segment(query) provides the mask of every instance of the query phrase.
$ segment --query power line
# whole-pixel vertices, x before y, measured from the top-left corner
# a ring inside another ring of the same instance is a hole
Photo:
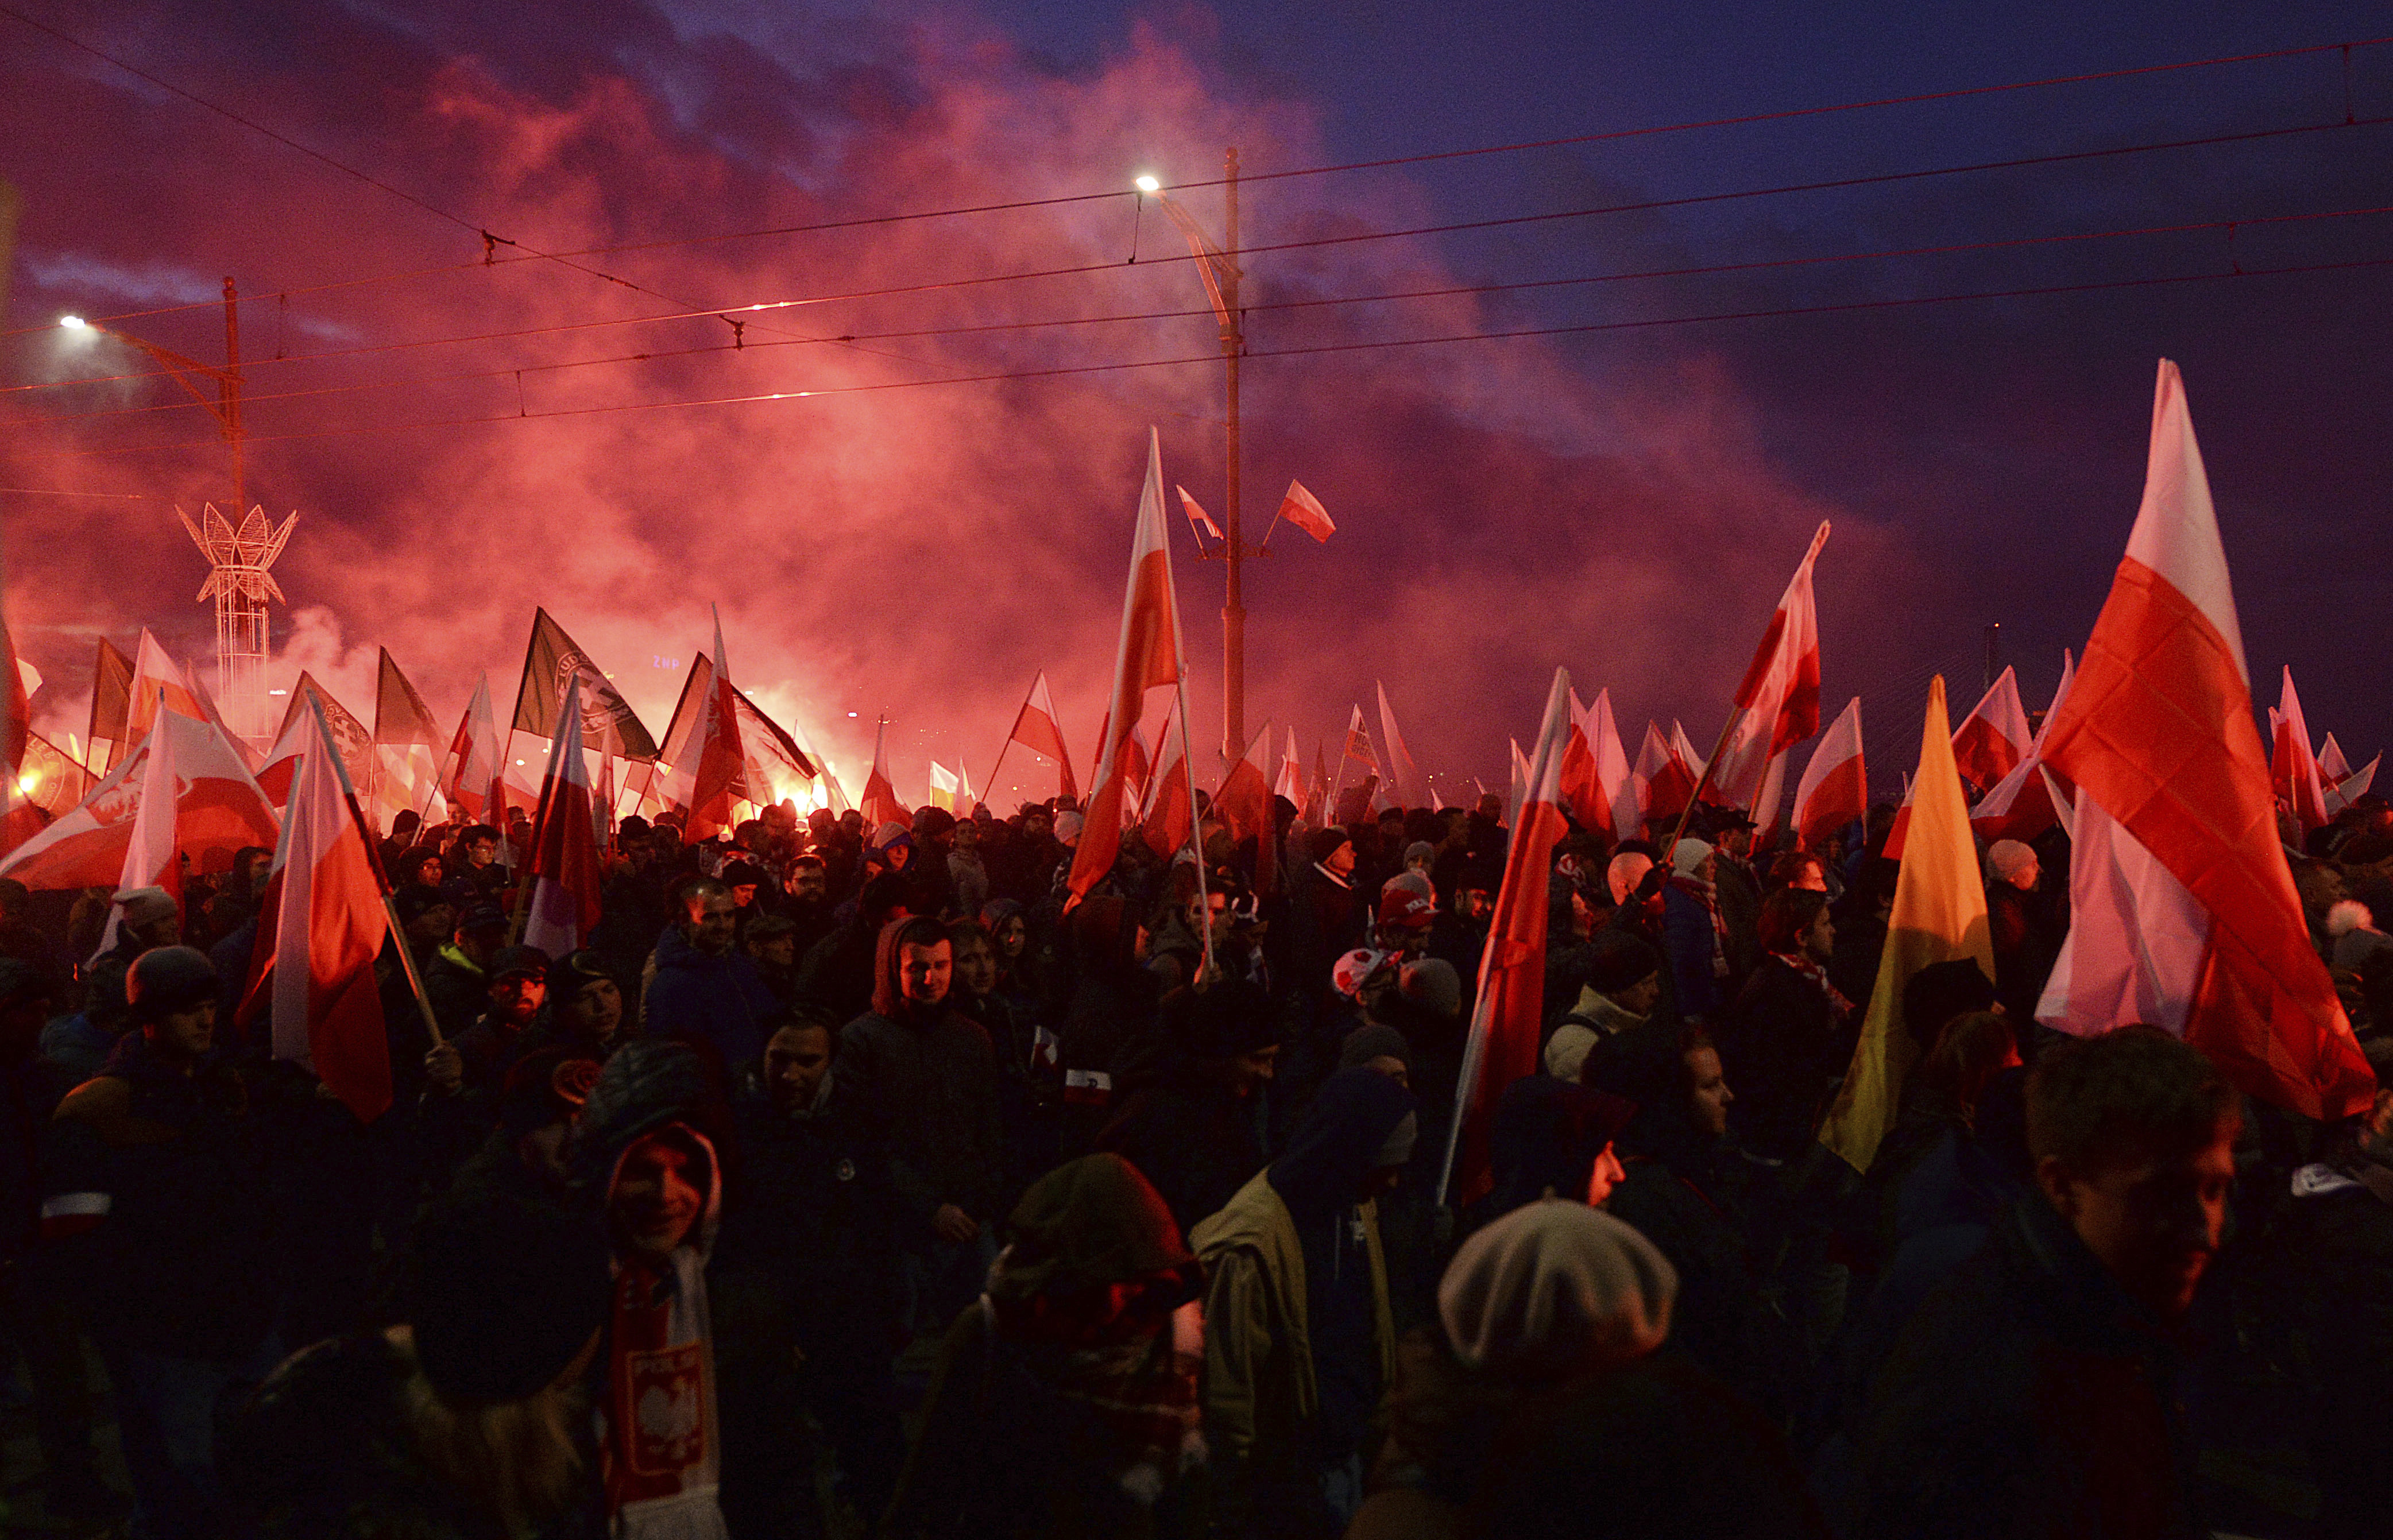
[[[1248,181],[1281,180],[1780,122],[2339,52],[2344,55],[2393,42],[2392,35],[2226,56],[1718,118],[1593,132],[1582,135],[1266,172],[1242,172]],[[595,246],[547,254],[504,241],[525,255],[407,269],[276,291],[284,297],[532,261],[641,252],[739,240],[826,232],[942,218],[1059,206],[1132,195],[1118,188],[1107,190],[1021,199]],[[0,4],[0,12],[59,40],[483,237],[483,228],[160,79]],[[93,318],[106,323],[206,308],[214,302],[196,302]],[[1223,186],[1222,177],[1175,184],[1178,191]],[[0,336],[26,334],[43,328],[0,332]]]
[[[2238,267],[2227,271],[2170,275],[1689,315],[1250,350],[1248,359],[1288,358],[1354,353],[1384,349],[1656,329],[1677,326],[1876,311],[1962,302],[2043,297],[2213,281],[2393,267],[2393,256],[2265,268]],[[1180,357],[976,373],[927,380],[904,380],[719,397],[556,409],[410,423],[247,436],[250,442],[287,441],[641,411],[753,404],[936,386],[1046,379],[1200,364],[1220,364],[1218,349]],[[98,449],[35,450],[34,455],[109,455],[215,448],[218,440],[207,439]]]
[[[2378,116],[2039,155],[1597,205],[1575,209],[1311,238],[1241,247],[1241,256],[1712,204],[1743,200],[1891,185],[1904,182],[2270,139],[2393,124],[2393,116]],[[971,288],[1034,280],[1125,271],[1128,266],[1109,261],[899,285],[720,307],[690,308],[676,314],[587,320],[445,337],[368,344],[259,360],[259,364],[306,362],[425,347],[501,341],[677,320],[745,319],[753,315],[830,304]],[[163,376],[163,371],[0,386],[0,395]],[[842,343],[854,340],[845,334],[794,340]],[[1152,259],[1154,264],[1193,261],[1183,254]]]
[[[1914,247],[1595,274],[1576,277],[1481,283],[1268,302],[1243,307],[1249,312],[1299,311],[1412,300],[1524,292],[1625,281],[1678,279],[1929,256],[1961,254],[2167,235],[2238,230],[2344,218],[2393,215],[2393,204],[2302,214],[2245,217]],[[697,347],[643,352],[247,395],[245,404],[495,380],[572,370],[742,351],[737,344],[716,344]],[[850,342],[914,340],[1209,317],[1210,307],[990,322],[847,334],[834,340]],[[0,427],[21,427],[137,415],[185,409],[191,403],[179,400],[0,421]],[[747,351],[792,346],[818,340],[800,337],[745,345]]]

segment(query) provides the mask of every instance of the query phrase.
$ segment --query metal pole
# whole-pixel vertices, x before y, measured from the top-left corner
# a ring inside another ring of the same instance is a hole
[[[1231,146],[1225,156],[1227,268],[1223,285],[1225,314],[1223,331],[1226,377],[1226,602],[1223,614],[1224,651],[1224,763],[1233,763],[1243,753],[1247,741],[1244,724],[1244,607],[1242,591],[1243,551],[1240,520],[1240,372],[1243,343],[1239,304],[1239,256],[1238,150]]]
[[[247,512],[241,411],[241,384],[236,288],[233,279],[228,275],[224,284],[228,367],[219,385],[223,429],[231,450],[234,496],[230,518],[237,529]]]
[[[1986,652],[1984,672],[1984,688],[1991,689],[1999,670],[1998,653],[2001,626],[1999,620],[1985,627]]]

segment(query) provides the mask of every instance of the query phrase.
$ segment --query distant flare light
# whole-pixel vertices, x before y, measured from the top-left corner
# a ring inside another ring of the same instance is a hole
[[[1161,184],[1157,178],[1151,175],[1141,175],[1134,179],[1134,186],[1140,193],[1152,194],[1159,192]]]
[[[89,323],[81,317],[73,314],[62,315],[59,323],[62,328],[72,331],[80,331],[87,329]]]

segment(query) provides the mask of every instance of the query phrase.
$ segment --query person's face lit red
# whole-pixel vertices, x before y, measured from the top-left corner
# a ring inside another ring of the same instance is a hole
[[[2198,1149],[2132,1148],[2087,1175],[2071,1171],[2056,1157],[2038,1163],[2038,1185],[2122,1289],[2166,1321],[2182,1318],[2218,1245],[2235,1170],[2232,1147],[2238,1126],[2223,1123],[2211,1142]]]
[[[1607,1142],[1594,1163],[1586,1200],[1590,1207],[1601,1207],[1608,1199],[1615,1188],[1626,1176],[1625,1168],[1618,1157],[1613,1143]]]
[[[564,1024],[602,1044],[610,1042],[621,1020],[622,1004],[621,991],[612,979],[596,979],[586,984],[558,1006],[556,1014]]]
[[[687,902],[687,938],[695,949],[709,956],[720,956],[730,948],[737,926],[737,906],[730,893],[719,893],[701,897],[693,897]]]
[[[909,944],[900,947],[899,978],[901,994],[905,999],[915,1004],[935,1005],[947,998],[954,967],[950,943],[943,940],[929,946]]]
[[[702,1210],[704,1196],[699,1185],[704,1179],[703,1161],[670,1134],[655,1133],[637,1141],[622,1156],[608,1204],[609,1221],[618,1241],[626,1247],[656,1260],[669,1256],[682,1244]]]
[[[785,1110],[811,1105],[832,1062],[831,1038],[828,1030],[816,1024],[781,1027],[769,1041],[765,1057],[765,1079],[776,1105]]]
[[[975,940],[965,943],[953,956],[953,976],[956,986],[968,998],[979,998],[991,993],[996,986],[998,972],[996,955],[991,946],[984,941]]]

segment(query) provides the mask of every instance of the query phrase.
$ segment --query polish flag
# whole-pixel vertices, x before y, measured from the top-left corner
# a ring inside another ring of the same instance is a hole
[[[1252,837],[1257,842],[1256,883],[1259,892],[1266,887],[1274,859],[1272,845],[1272,796],[1268,776],[1271,726],[1267,721],[1248,747],[1241,759],[1227,769],[1213,796],[1211,816],[1222,822],[1235,846]]]
[[[504,815],[503,760],[508,746],[499,737],[486,672],[481,675],[451,745],[443,788],[446,800],[463,808],[468,816],[492,825]]]
[[[1192,528],[1192,534],[1197,535],[1200,546],[1202,534],[1210,534],[1214,540],[1225,542],[1226,538],[1193,497],[1184,489],[1175,484],[1175,489]]]
[[[2307,734],[2306,720],[2288,666],[2282,672],[2280,704],[2272,717],[2276,728],[2270,769],[2272,789],[2277,799],[2290,809],[2305,833],[2323,826],[2329,819],[2321,764],[2313,755]]]
[[[877,726],[875,753],[858,806],[863,815],[868,837],[883,824],[893,822],[910,828],[910,815],[900,805],[886,767],[885,753],[885,723],[884,719]]]
[[[393,1076],[374,965],[388,926],[382,891],[332,734],[314,701],[307,715],[317,729],[299,758],[268,887],[263,897],[249,987],[237,1019],[246,1027],[262,1009],[270,1010],[273,1058],[302,1063],[362,1123],[373,1123],[393,1102]]]
[[[0,761],[5,761],[7,801],[13,806],[20,791],[18,783],[32,736],[28,689],[5,617],[0,617]]]
[[[1786,767],[1792,752],[1789,749],[1772,757],[1751,811],[1756,826],[1750,847],[1759,853],[1773,847],[1784,826]]]
[[[1479,972],[1477,992],[1459,1077],[1457,1111],[1442,1165],[1438,1202],[1460,1209],[1485,1194],[1492,1187],[1490,1140],[1498,1097],[1512,1082],[1537,1073],[1549,915],[1549,891],[1554,848],[1567,829],[1561,804],[1560,774],[1570,725],[1568,673],[1556,670],[1533,758],[1528,764]]]
[[[2338,813],[2369,791],[2381,759],[2381,754],[2342,780],[2327,793],[2329,814]]]
[[[1611,814],[1599,787],[1588,723],[1589,709],[1580,701],[1573,688],[1569,699],[1570,717],[1560,782],[1563,804],[1571,816],[1582,829],[1613,839],[1623,838],[1613,826]]]
[[[1800,849],[1822,850],[1837,829],[1867,815],[1866,773],[1863,744],[1860,697],[1855,697],[1837,718],[1813,752],[1797,787],[1793,825]]]
[[[144,627],[138,641],[127,715],[126,741],[137,741],[150,731],[156,714],[162,709],[203,722],[211,720],[212,712],[203,707],[182,668],[166,655],[152,634]]]
[[[1275,794],[1287,799],[1301,814],[1307,803],[1302,782],[1302,768],[1294,727],[1287,728],[1286,747],[1276,784],[1274,789]]]
[[[183,886],[177,840],[179,778],[177,773],[174,733],[154,733],[143,772],[140,806],[135,816],[117,885],[119,893],[154,886],[164,889],[182,908]],[[123,904],[114,902],[111,908],[98,949],[104,953],[116,946],[123,917]]]
[[[1069,756],[1060,732],[1060,720],[1053,702],[1049,687],[1042,670],[1038,672],[1007,740],[1009,744],[1018,744],[1052,761],[1058,769],[1062,794],[1077,802],[1079,795]]]
[[[742,796],[755,801],[746,780],[747,757],[741,742],[738,697],[730,681],[718,613],[714,617],[714,651],[712,680],[703,699],[698,703],[693,735],[695,757],[686,839],[692,842],[709,840],[733,823],[732,801]]]
[[[1318,500],[1298,481],[1292,479],[1277,515],[1324,544],[1335,530],[1334,525]]]
[[[1399,731],[1383,684],[1375,681],[1379,713],[1388,759],[1387,773],[1391,790],[1399,803],[1419,801],[1423,790],[1418,770]]]
[[[1185,730],[1174,733],[1167,723],[1159,755],[1163,763],[1155,777],[1144,822],[1144,836],[1150,850],[1168,862],[1190,844],[1195,831],[1193,790],[1186,754]]]
[[[1091,803],[1067,881],[1074,906],[1108,875],[1118,855],[1130,763],[1128,746],[1151,688],[1179,685],[1181,675],[1180,631],[1162,498],[1159,436],[1151,426],[1148,461],[1135,520],[1123,612],[1106,722]]]
[[[379,777],[376,800],[389,813],[405,810],[422,813],[427,805],[437,779],[437,762],[440,748],[438,726],[425,702],[386,649],[379,649],[376,700],[373,739],[375,746]]]
[[[1635,838],[1641,834],[1644,814],[1641,800],[1641,785],[1631,767],[1615,722],[1607,689],[1600,689],[1595,701],[1587,710],[1584,727],[1593,763],[1597,795],[1607,810],[1607,827],[1615,841]]]
[[[1999,784],[2026,756],[2033,741],[2012,668],[2007,667],[1955,733],[1954,749],[1957,770],[1967,783],[1982,790]]]
[[[1507,805],[1507,827],[1517,828],[1523,803],[1533,783],[1534,767],[1515,737],[1510,740],[1511,760]]]
[[[1750,809],[1759,795],[1771,759],[1820,730],[1820,654],[1812,581],[1813,567],[1831,529],[1823,520],[1777,606],[1735,694],[1736,722],[1711,769],[1710,785],[1725,805]]]
[[[2351,767],[2331,731],[2325,737],[2317,756],[2321,775],[2328,783],[2338,785],[2352,775]]]
[[[586,940],[600,920],[602,875],[594,834],[593,796],[584,752],[580,679],[569,677],[541,792],[527,868],[531,885],[522,941],[557,959],[577,948]]]
[[[1676,753],[1656,724],[1650,722],[1635,769],[1641,790],[1642,817],[1650,821],[1674,821],[1684,812],[1693,793],[1696,775]]]
[[[1350,722],[1346,732],[1340,767],[1341,779],[1344,761],[1358,761],[1373,775],[1379,775],[1381,769],[1372,744],[1358,703],[1351,707]]]
[[[1124,827],[1140,822],[1153,803],[1162,777],[1156,773],[1158,751],[1150,745],[1144,723],[1132,725],[1127,747],[1130,765],[1126,786],[1125,807],[1129,821]],[[1157,741],[1168,750],[1177,699],[1168,699],[1160,722]]]
[[[2068,695],[2074,677],[2073,660],[2065,649],[2060,681],[2041,727],[2035,734],[2027,753],[2001,780],[1991,787],[1970,815],[1973,830],[1987,843],[2007,838],[2026,843],[2060,821],[2060,808],[2068,800],[2065,790],[2044,761],[2044,747],[2051,726]]]
[[[149,737],[137,742],[78,805],[59,816],[0,861],[0,873],[39,891],[119,883],[145,796],[150,751],[155,743],[166,743],[174,770],[174,836],[197,872],[216,873],[229,869],[234,854],[245,847],[273,848],[279,837],[279,819],[246,764],[221,732],[205,723],[171,711],[158,713]]]
[[[2230,581],[2177,366],[2159,365],[2146,487],[2132,535],[2071,691],[2046,735],[2046,757],[2077,787],[2079,836],[2089,833],[2095,809],[2151,856],[2143,930],[2125,929],[2115,908],[2073,910],[2072,972],[2039,1002],[2038,1019],[2083,1036],[2139,1018],[2177,1033],[2211,1058],[2245,1093],[2322,1120],[2367,1110],[2376,1087],[2310,936],[2277,830],[2269,766],[2256,729]],[[2197,955],[2174,955],[2152,965],[2151,1008],[2125,1017],[2126,999],[2081,997],[2071,982],[2125,972],[2098,960],[2153,948],[2152,916],[2174,914],[2203,941]],[[2089,883],[2121,863],[2073,862],[2073,899],[2083,864]]]

